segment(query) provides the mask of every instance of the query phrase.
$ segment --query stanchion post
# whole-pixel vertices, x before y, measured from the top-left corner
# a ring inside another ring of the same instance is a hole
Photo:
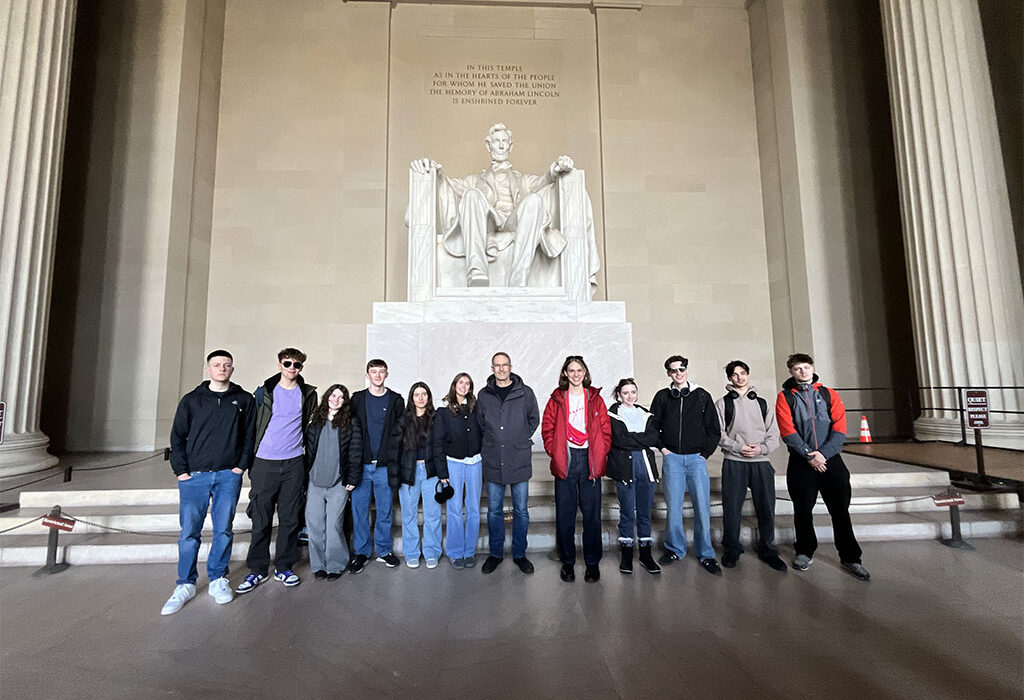
[[[72,465],[69,464],[64,468],[63,483],[69,483],[72,479]]]
[[[57,562],[57,557],[59,530],[51,527],[48,536],[46,565],[34,572],[33,576],[40,576],[54,574],[65,570],[70,566],[65,562]],[[56,505],[51,510],[48,516],[49,518],[60,519],[62,518],[60,505]]]
[[[949,487],[944,497],[941,495],[933,497],[937,505],[948,504],[949,508],[951,529],[951,538],[940,540],[941,544],[954,548],[964,550],[974,550],[973,546],[963,540],[962,536],[961,521],[959,508],[959,504],[964,503],[962,496],[951,487]]]
[[[978,479],[979,484],[987,485],[991,484],[985,471],[984,458],[984,451],[982,437],[982,430],[975,427],[974,432],[976,459]]]

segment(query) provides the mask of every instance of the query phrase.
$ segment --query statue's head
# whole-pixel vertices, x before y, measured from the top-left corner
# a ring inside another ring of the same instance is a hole
[[[503,161],[507,160],[511,151],[513,146],[512,133],[504,124],[499,122],[491,126],[485,141],[485,145],[493,160],[498,161]]]

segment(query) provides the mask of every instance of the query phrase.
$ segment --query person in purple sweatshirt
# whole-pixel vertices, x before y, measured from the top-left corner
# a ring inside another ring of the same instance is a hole
[[[278,373],[270,377],[255,391],[256,419],[255,455],[250,473],[251,488],[247,513],[252,520],[251,542],[247,558],[249,573],[235,591],[240,594],[248,593],[268,578],[270,559],[269,547],[276,503],[278,524],[274,579],[290,587],[302,582],[292,569],[298,558],[298,537],[301,513],[304,507],[304,492],[306,476],[303,431],[317,407],[316,387],[305,383],[300,374],[306,360],[306,354],[295,348],[285,348],[278,353]]]

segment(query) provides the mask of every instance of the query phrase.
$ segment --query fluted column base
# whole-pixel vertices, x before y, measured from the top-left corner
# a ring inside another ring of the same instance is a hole
[[[49,443],[47,436],[41,432],[32,432],[4,436],[4,443],[0,445],[0,477],[7,477],[39,471],[55,466],[58,462],[58,458],[48,453],[46,449]]]
[[[922,417],[914,421],[914,435],[917,440],[928,441],[959,442],[961,438],[961,424],[959,418]],[[990,428],[983,429],[982,442],[984,446],[1024,450],[1024,417],[1017,417],[1016,420],[993,422]],[[966,436],[968,444],[974,444],[974,430],[968,427]]]

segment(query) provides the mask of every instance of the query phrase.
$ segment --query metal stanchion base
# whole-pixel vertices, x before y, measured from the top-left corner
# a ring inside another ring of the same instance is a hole
[[[951,485],[964,490],[987,493],[1013,492],[1013,489],[1004,484],[994,483],[987,481],[975,481],[970,479],[963,478],[950,481]]]
[[[63,562],[50,566],[44,566],[32,573],[32,577],[39,577],[59,573],[69,568],[70,564]]]
[[[975,548],[964,540],[948,539],[943,539],[938,541],[943,545],[953,548],[963,550],[974,550]]]

